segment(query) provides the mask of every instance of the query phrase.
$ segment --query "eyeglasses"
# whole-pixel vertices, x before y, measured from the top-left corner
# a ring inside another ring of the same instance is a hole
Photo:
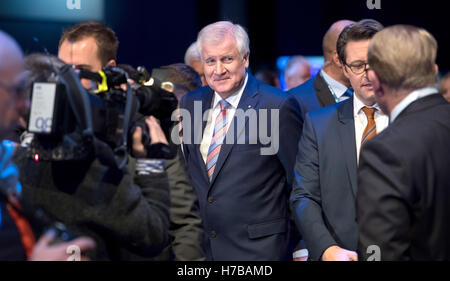
[[[355,62],[351,64],[346,64],[355,75],[359,75],[369,70],[368,63],[364,62]]]

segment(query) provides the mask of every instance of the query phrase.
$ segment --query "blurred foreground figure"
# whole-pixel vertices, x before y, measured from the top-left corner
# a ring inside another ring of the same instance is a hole
[[[55,245],[51,245],[55,236],[54,231],[46,232],[36,243],[28,218],[24,216],[21,204],[21,194],[22,188],[18,178],[18,170],[12,159],[16,146],[10,141],[5,141],[4,137],[10,133],[17,123],[20,113],[28,108],[28,102],[20,92],[20,77],[23,70],[23,57],[22,52],[16,42],[8,35],[0,31],[0,147],[0,260],[42,260],[65,261],[71,256],[66,252],[69,246],[76,246],[81,251],[95,248],[95,243],[91,238],[81,237],[75,240]]]

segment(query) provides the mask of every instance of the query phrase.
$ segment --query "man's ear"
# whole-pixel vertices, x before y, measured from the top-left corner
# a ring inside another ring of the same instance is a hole
[[[376,93],[380,91],[381,89],[381,84],[379,79],[377,75],[373,70],[369,69],[367,75],[368,80],[371,82],[373,89],[375,92]]]
[[[439,68],[437,64],[434,65],[435,69],[435,74],[438,75],[439,73]]]
[[[347,79],[350,79],[350,77],[347,71],[347,68],[341,64],[342,70],[342,71],[344,75]]]
[[[244,59],[245,63],[244,61],[245,68],[248,68],[249,66],[249,60],[250,52],[248,52],[244,57]]]
[[[109,62],[105,65],[108,66],[113,66],[113,67],[117,66],[116,61],[115,60],[112,60],[108,61]]]
[[[335,64],[339,67],[342,67],[342,64],[336,51],[333,51],[332,59],[334,63]]]

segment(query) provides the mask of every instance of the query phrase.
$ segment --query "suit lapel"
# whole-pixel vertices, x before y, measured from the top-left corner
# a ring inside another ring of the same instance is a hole
[[[339,134],[341,142],[346,163],[346,166],[353,194],[356,196],[357,188],[357,159],[355,137],[355,130],[353,112],[353,98],[350,98],[342,103],[342,105],[338,107],[338,118],[340,123],[338,127]]]
[[[232,149],[237,142],[238,137],[245,128],[246,123],[249,121],[247,117],[244,122],[236,123],[237,118],[233,118],[232,123],[229,128],[226,135],[226,139],[231,139],[234,141],[230,144],[226,143],[222,144],[214,172],[211,181],[211,186],[213,185],[216,178],[221,169],[222,168]],[[245,111],[251,108],[256,110],[256,107],[258,99],[256,98],[258,90],[258,85],[256,79],[248,72],[248,79],[247,84],[244,90],[238,105],[237,109]],[[231,128],[234,128],[233,132],[232,132]]]
[[[314,87],[316,94],[318,100],[321,107],[328,106],[336,103],[333,96],[329,89],[329,88],[319,71],[314,80]]]

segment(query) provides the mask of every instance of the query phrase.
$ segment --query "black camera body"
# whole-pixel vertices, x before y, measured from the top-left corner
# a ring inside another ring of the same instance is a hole
[[[144,121],[138,121],[141,116],[153,115],[160,120],[164,131],[168,138],[171,124],[171,113],[177,108],[177,99],[173,94],[155,86],[145,86],[135,82],[132,87],[129,82],[129,76],[125,70],[115,67],[108,67],[97,73],[82,70],[77,74],[71,66],[65,65],[42,81],[34,81],[32,86],[31,105],[28,123],[28,131],[35,134],[27,155],[38,161],[55,161],[80,160],[95,155],[109,164],[114,163],[118,166],[124,166],[125,159],[131,151],[133,133],[137,126],[142,127],[143,137],[143,144],[148,147],[147,151],[158,155],[147,155],[148,158],[173,158],[175,153],[164,145],[157,150],[149,148],[151,140]],[[81,78],[88,79],[95,82],[99,85],[98,90],[94,93],[87,91],[80,83]]]

